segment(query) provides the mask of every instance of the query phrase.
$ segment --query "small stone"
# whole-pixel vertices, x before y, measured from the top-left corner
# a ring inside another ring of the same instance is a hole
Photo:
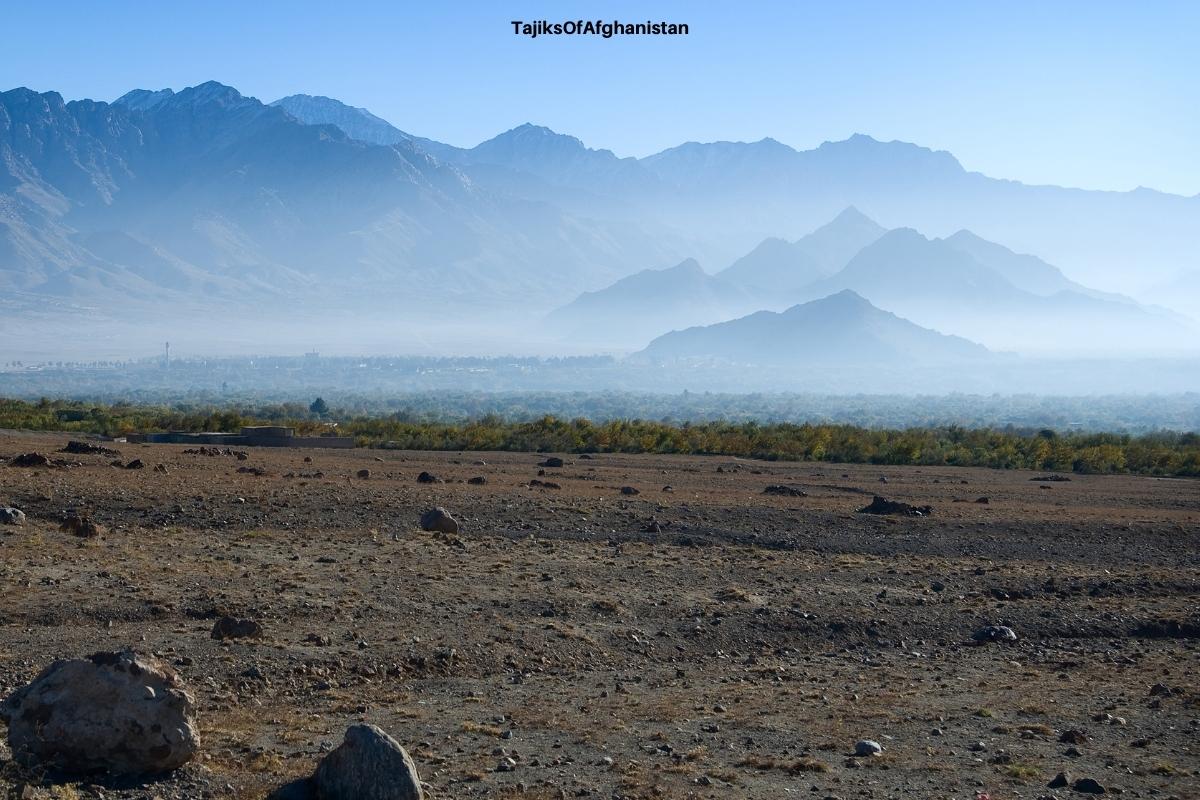
[[[24,512],[14,507],[0,507],[0,524],[13,525],[17,526],[25,524],[26,516]]]
[[[497,772],[510,772],[515,770],[517,765],[515,760],[510,757],[503,757],[498,763],[496,769]]]
[[[879,756],[883,750],[882,746],[877,741],[871,740],[860,740],[855,745],[855,755],[861,757]]]
[[[371,470],[363,468],[357,471],[356,476],[360,479],[369,479],[371,476]]]
[[[1091,778],[1082,778],[1075,781],[1073,785],[1074,791],[1091,794],[1105,794],[1106,790],[1099,782]]]
[[[977,642],[1012,642],[1017,640],[1017,635],[1011,628],[1006,626],[989,625],[981,628],[972,635],[972,639]]]
[[[242,619],[226,616],[217,620],[211,632],[211,638],[218,640],[245,638],[262,638],[264,631],[262,625],[253,619]]]
[[[1047,784],[1048,788],[1064,788],[1070,785],[1071,779],[1068,773],[1064,772],[1060,772]]]

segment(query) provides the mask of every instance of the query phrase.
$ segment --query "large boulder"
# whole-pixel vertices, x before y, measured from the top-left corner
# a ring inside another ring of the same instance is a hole
[[[347,729],[343,743],[320,762],[313,779],[319,800],[423,800],[424,795],[415,765],[403,747],[380,728],[367,724],[354,724]]]
[[[458,534],[461,528],[460,523],[442,507],[436,507],[423,513],[420,519],[420,525],[423,530],[452,534]]]
[[[0,706],[0,716],[9,724],[9,743],[14,759],[28,767],[78,774],[105,773],[116,777],[162,773],[181,767],[195,756],[200,744],[194,716],[194,701],[172,669],[151,657],[128,651],[96,653],[87,659],[56,660],[30,683],[12,693]]]

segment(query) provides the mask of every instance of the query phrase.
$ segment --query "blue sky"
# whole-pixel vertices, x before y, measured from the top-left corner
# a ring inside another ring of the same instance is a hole
[[[112,99],[131,88],[179,88],[214,78],[266,101],[297,92],[328,95],[373,111],[408,132],[466,146],[527,121],[543,124],[623,155],[645,155],[688,140],[756,140],[767,135],[801,149],[858,132],[952,151],[967,168],[1027,182],[1123,190],[1141,185],[1189,195],[1200,191],[1200,2],[972,2],[683,2],[469,1],[433,3],[387,2],[91,2],[26,2],[6,4],[0,62],[0,89],[23,85],[76,98]],[[513,35],[510,19],[670,19],[690,24],[688,37],[610,39],[571,37],[529,39]]]

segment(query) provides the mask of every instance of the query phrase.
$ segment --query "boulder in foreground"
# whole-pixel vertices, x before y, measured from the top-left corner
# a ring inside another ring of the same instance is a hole
[[[317,795],[322,800],[423,800],[424,795],[414,763],[402,746],[380,728],[367,724],[354,724],[347,729],[343,743],[320,762],[313,779]]]
[[[86,659],[60,660],[51,664],[32,682],[14,692],[0,706],[0,717],[9,722],[9,742],[14,759],[27,767],[77,774],[101,774],[128,776],[163,773],[184,765],[196,755],[199,745],[192,698],[172,669],[153,658],[127,650],[119,652],[100,652]]]

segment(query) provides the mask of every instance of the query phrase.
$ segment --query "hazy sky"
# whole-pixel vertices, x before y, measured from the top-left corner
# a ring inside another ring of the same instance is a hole
[[[1190,195],[1200,191],[1200,2],[1035,2],[964,0],[949,2],[744,2],[600,1],[315,2],[51,1],[5,4],[0,86],[60,91],[67,98],[113,99],[131,88],[180,88],[214,78],[267,102],[292,93],[324,94],[369,109],[406,131],[466,146],[530,120],[624,155],[645,155],[688,140],[756,140],[768,135],[801,149],[860,132],[952,151],[967,168],[1027,182],[1123,190],[1142,185]],[[662,19],[690,24],[687,37],[545,37],[532,40],[512,34],[511,19]]]

